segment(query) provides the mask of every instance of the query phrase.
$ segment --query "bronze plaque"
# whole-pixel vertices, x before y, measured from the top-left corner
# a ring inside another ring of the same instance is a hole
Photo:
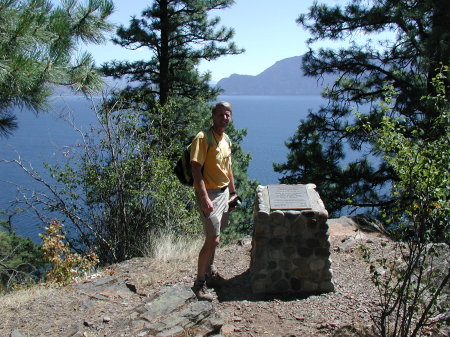
[[[309,196],[305,185],[268,185],[270,208],[275,210],[312,209]]]

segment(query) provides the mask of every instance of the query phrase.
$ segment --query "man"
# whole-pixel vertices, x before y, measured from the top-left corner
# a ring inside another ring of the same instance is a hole
[[[223,280],[218,273],[213,263],[216,249],[220,241],[220,230],[228,225],[230,208],[228,204],[237,198],[231,164],[231,143],[228,137],[224,132],[231,121],[232,115],[232,108],[229,102],[219,102],[212,108],[212,127],[206,132],[199,132],[192,142],[191,151],[191,164],[200,215],[204,228],[205,240],[199,254],[197,276],[193,289],[199,299],[212,301],[212,297],[208,292],[207,285],[211,287],[218,286],[219,282]]]

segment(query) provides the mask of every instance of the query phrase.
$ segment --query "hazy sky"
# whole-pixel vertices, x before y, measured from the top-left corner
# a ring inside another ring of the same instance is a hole
[[[307,50],[305,41],[308,37],[307,33],[296,22],[299,14],[307,12],[314,0],[236,0],[234,5],[229,9],[213,11],[211,15],[221,17],[219,25],[234,28],[235,32],[234,40],[238,47],[244,48],[246,52],[240,55],[223,57],[211,62],[203,61],[200,66],[201,71],[211,71],[214,82],[233,73],[252,75],[258,74],[279,60],[290,57],[304,54]],[[128,52],[123,48],[109,44],[98,46],[89,46],[88,50],[93,54],[97,64],[114,59],[121,60],[125,59],[134,60],[145,59],[147,50]],[[127,26],[132,15],[139,17],[142,10],[150,4],[151,0],[115,0],[116,11],[111,17],[111,21],[116,24],[123,24]],[[333,4],[347,2],[340,0],[322,0],[318,2]]]

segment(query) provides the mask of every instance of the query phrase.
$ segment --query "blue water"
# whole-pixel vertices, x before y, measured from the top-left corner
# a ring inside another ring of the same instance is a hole
[[[35,172],[49,182],[49,173],[44,167],[44,162],[55,163],[62,159],[68,146],[75,145],[82,142],[81,136],[65,119],[69,119],[80,128],[86,131],[89,126],[95,122],[95,115],[90,108],[91,103],[82,97],[55,97],[50,100],[48,112],[43,112],[37,115],[29,111],[16,111],[19,126],[9,138],[0,138],[0,165],[0,210],[12,209],[17,207],[11,206],[11,202],[25,194],[29,196],[32,190],[43,190],[42,185],[29,176],[17,164],[4,162],[18,159],[22,160],[25,167],[31,171]],[[43,228],[36,215],[31,209],[26,212],[14,217],[12,222],[14,230],[20,235],[32,238],[35,242],[39,241],[39,233],[43,232]],[[20,185],[28,189],[22,192],[17,191]]]
[[[238,129],[246,128],[248,132],[242,146],[244,151],[252,154],[252,161],[249,167],[249,177],[258,181],[264,185],[278,183],[279,176],[273,170],[272,162],[284,162],[288,151],[284,144],[295,132],[300,120],[305,118],[310,109],[315,110],[324,100],[319,96],[222,96],[218,99],[229,101],[233,106],[233,121]],[[72,146],[83,142],[82,138],[64,118],[68,118],[79,128],[86,131],[90,125],[96,123],[95,115],[91,109],[92,103],[81,97],[55,97],[50,102],[49,112],[41,113],[37,116],[27,111],[17,113],[19,127],[12,136],[6,139],[0,137],[0,159],[7,160],[17,159],[19,155],[26,163],[27,167],[32,166],[39,174],[48,180],[49,174],[43,166],[43,162],[54,163],[63,158],[68,146]],[[27,175],[15,164],[0,162],[0,209],[6,209],[13,200],[18,196],[17,185],[25,186],[31,189],[41,186]],[[38,233],[43,232],[36,217],[29,213],[15,218],[13,224],[17,233],[38,240]]]
[[[219,98],[229,101],[233,106],[233,120],[237,128],[246,128],[248,133],[242,144],[244,151],[252,154],[252,161],[248,170],[250,178],[258,180],[263,185],[274,184],[278,183],[279,174],[274,172],[272,163],[276,163],[285,162],[288,151],[284,144],[295,132],[300,120],[305,118],[309,110],[317,108],[324,100],[319,96],[223,96]]]

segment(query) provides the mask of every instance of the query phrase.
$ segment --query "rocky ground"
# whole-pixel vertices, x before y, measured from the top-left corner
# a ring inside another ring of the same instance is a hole
[[[227,281],[222,289],[216,292],[212,306],[207,308],[208,315],[214,310],[216,322],[209,321],[209,326],[216,324],[216,332],[194,329],[183,331],[170,330],[158,336],[172,336],[207,335],[218,333],[224,336],[366,336],[372,325],[371,317],[378,299],[377,292],[371,282],[368,267],[358,247],[362,244],[373,250],[375,254],[381,254],[381,249],[386,249],[391,242],[380,233],[360,231],[344,218],[329,221],[332,256],[332,266],[336,291],[332,293],[303,297],[261,297],[252,294],[249,282],[249,271],[251,239],[243,239],[218,251],[215,264]],[[148,318],[158,310],[160,317],[168,320],[170,314],[155,308],[155,301],[164,302],[176,292],[181,292],[198,317],[203,317],[205,302],[195,304],[186,292],[192,284],[195,273],[195,259],[188,261],[177,260],[164,262],[138,258],[110,267],[95,277],[58,289],[45,289],[23,299],[12,300],[5,297],[1,309],[0,336],[150,336]],[[158,297],[162,289],[171,289],[162,297]],[[192,310],[185,316],[192,320]]]

